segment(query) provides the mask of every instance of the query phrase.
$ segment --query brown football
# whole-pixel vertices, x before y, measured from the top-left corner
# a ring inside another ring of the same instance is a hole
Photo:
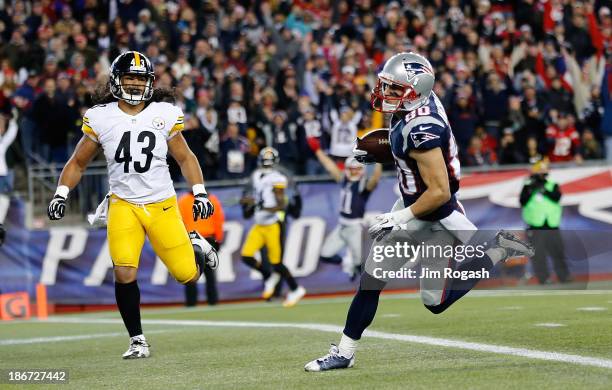
[[[391,151],[390,143],[388,137],[389,133],[389,129],[375,129],[362,136],[357,138],[357,149],[365,151],[370,155],[374,157],[375,161],[379,163],[389,163],[394,161],[393,155]]]

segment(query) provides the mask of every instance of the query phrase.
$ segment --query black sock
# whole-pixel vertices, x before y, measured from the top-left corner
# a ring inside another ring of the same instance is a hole
[[[379,280],[364,272],[361,276],[359,289],[354,297],[349,309],[343,333],[347,336],[355,340],[359,340],[363,332],[372,322],[376,313],[380,294],[387,283]]]
[[[338,255],[332,255],[334,256],[328,257],[320,256],[320,261],[325,263],[336,264],[341,264],[342,262],[342,257],[341,257]]]
[[[298,285],[294,278],[293,277],[290,272],[284,264],[280,263],[281,264],[274,265],[274,270],[280,274],[282,278],[286,281],[289,287],[292,291],[296,289],[297,289]]]
[[[140,312],[140,292],[138,286],[137,281],[132,281],[134,282],[124,284],[115,282],[115,293],[117,305],[129,335],[132,337],[142,334],[142,330]]]
[[[267,269],[263,268],[261,263],[256,260],[252,257],[246,256],[242,256],[242,261],[248,266],[253,269],[255,269],[259,271],[262,275],[264,279],[266,279],[270,276],[270,272]]]
[[[467,278],[466,280],[462,280],[459,278],[453,278],[450,284],[450,287],[445,298],[443,296],[443,300],[439,305],[431,306],[425,305],[430,311],[436,314],[441,313],[466,294],[480,281],[480,279],[474,278]],[[476,257],[471,260],[463,261],[457,269],[459,271],[481,271],[481,269],[491,270],[494,265],[488,255],[485,254],[481,257]]]

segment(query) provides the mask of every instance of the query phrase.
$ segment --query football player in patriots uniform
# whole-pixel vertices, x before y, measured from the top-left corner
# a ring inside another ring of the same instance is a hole
[[[375,224],[368,231],[376,241],[393,231],[406,230],[426,241],[434,235],[434,245],[453,245],[470,241],[475,236],[476,228],[467,218],[455,195],[459,187],[460,169],[455,141],[442,104],[432,90],[435,80],[433,69],[428,60],[416,53],[400,53],[390,58],[378,75],[378,82],[372,93],[372,105],[375,110],[393,114],[390,125],[389,139],[397,171],[401,196],[390,212],[377,216]],[[381,291],[386,283],[368,272],[367,268],[361,277],[361,284],[350,306],[344,330],[338,346],[332,344],[329,353],[306,364],[305,371],[320,371],[353,367],[355,360],[355,350],[364,330],[370,325],[375,316]],[[457,278],[420,279],[422,301],[426,308],[437,314],[442,312],[464,295],[479,281],[476,277],[463,280]],[[497,233],[491,245],[478,257],[474,256],[457,263],[457,271],[489,270],[497,263],[512,256],[533,254],[533,249],[510,233],[501,231]],[[454,263],[446,259],[434,259],[427,266],[440,269]],[[373,157],[363,150],[355,150],[356,158],[364,163],[373,162]],[[429,259],[420,258],[421,263]]]
[[[352,281],[359,274],[360,270],[362,250],[362,228],[366,205],[371,193],[377,186],[382,173],[382,165],[377,163],[370,177],[365,173],[365,167],[352,156],[346,158],[343,172],[331,158],[321,149],[319,140],[315,137],[309,137],[308,142],[315,155],[334,180],[341,185],[340,198],[340,213],[337,226],[326,238],[321,249],[320,260],[329,263],[341,263],[342,259],[337,255],[344,247],[348,248],[352,262],[343,267],[350,276]]]
[[[94,98],[98,104],[87,110],[83,118],[83,135],[70,159],[62,171],[57,189],[48,209],[48,216],[52,221],[63,218],[69,193],[78,183],[90,160],[102,149],[107,162],[111,195],[106,197],[108,244],[113,265],[117,305],[130,337],[129,349],[122,355],[124,359],[149,357],[149,346],[143,334],[140,316],[140,293],[136,278],[141,250],[146,236],[157,254],[177,281],[184,284],[197,282],[205,266],[216,268],[218,260],[214,249],[195,232],[188,233],[183,225],[166,159],[168,151],[175,159],[194,192],[193,219],[207,218],[215,211],[212,203],[208,200],[200,167],[196,158],[187,145],[181,133],[184,128],[182,109],[162,100],[172,95],[166,91],[153,88],[154,70],[148,58],[136,51],[128,51],[118,56],[111,65],[109,85]]]

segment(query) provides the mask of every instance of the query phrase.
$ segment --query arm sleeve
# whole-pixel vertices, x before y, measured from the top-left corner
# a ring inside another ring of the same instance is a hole
[[[525,206],[526,204],[529,200],[532,194],[532,190],[531,183],[527,182],[524,186],[521,192],[520,197],[520,202],[521,206]]]
[[[410,125],[406,125],[403,130],[404,134],[408,134],[405,138],[407,147],[407,151],[414,150],[427,150],[442,146],[443,137],[445,130],[442,126],[435,124],[422,124],[413,127]]]
[[[179,133],[184,130],[184,115],[181,109],[177,107],[175,107],[176,111],[176,118],[174,122],[173,126],[169,131],[167,139],[170,139],[175,136]]]
[[[362,114],[359,110],[355,112],[352,119],[351,118],[351,123],[356,126],[358,125],[362,117]]]
[[[280,177],[275,180],[274,179],[273,185],[272,183],[274,189],[283,189],[287,188],[287,185],[288,183],[286,178],[285,178]]]
[[[560,189],[558,184],[555,184],[552,190],[545,190],[544,195],[556,202],[560,201],[561,195]]]
[[[0,148],[4,149],[5,150],[13,143],[17,135],[18,129],[18,127],[15,119],[11,119],[8,123],[8,128],[6,132],[2,138],[0,140]]]
[[[82,121],[82,125],[81,129],[83,133],[96,143],[100,143],[98,136],[98,133],[94,130],[94,126],[90,110],[88,110],[85,114]]]

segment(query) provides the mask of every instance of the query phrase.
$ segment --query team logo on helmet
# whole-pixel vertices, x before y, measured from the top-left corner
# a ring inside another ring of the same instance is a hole
[[[414,62],[409,62],[405,61],[403,63],[405,71],[406,69],[408,79],[411,79],[418,74],[426,73],[428,74],[432,74],[433,76],[433,73],[428,67],[423,64],[418,63]]]

